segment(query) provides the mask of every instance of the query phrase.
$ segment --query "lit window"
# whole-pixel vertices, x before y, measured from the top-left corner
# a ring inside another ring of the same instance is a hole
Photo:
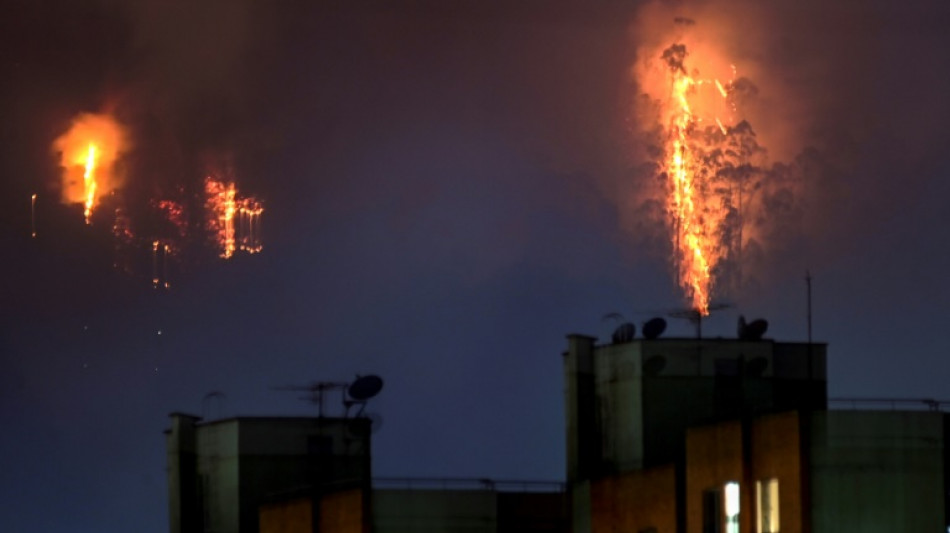
[[[779,490],[778,479],[772,478],[767,480],[761,480],[756,482],[756,504],[757,526],[757,533],[779,533]]]
[[[739,533],[740,492],[740,488],[738,482],[727,482],[724,486],[724,506],[723,508],[725,516],[725,533]]]

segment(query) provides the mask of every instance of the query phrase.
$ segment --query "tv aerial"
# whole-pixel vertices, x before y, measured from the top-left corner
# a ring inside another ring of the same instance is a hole
[[[712,312],[734,307],[729,303],[718,303],[709,305],[705,314],[701,312],[699,308],[693,308],[674,310],[668,312],[668,317],[686,319],[696,325],[696,339],[702,339],[702,321],[705,315],[711,314]]]
[[[357,408],[355,417],[362,417],[367,401],[379,394],[383,386],[383,379],[376,375],[368,375],[362,376],[358,375],[353,382],[327,381],[319,381],[306,385],[294,385],[271,387],[275,390],[307,392],[307,396],[301,398],[317,405],[319,418],[324,418],[324,408],[329,394],[339,390],[341,404],[344,408],[344,418],[349,418],[351,408]]]

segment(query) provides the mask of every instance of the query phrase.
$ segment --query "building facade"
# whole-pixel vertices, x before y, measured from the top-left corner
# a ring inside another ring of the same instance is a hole
[[[198,417],[173,412],[171,428],[166,431],[168,472],[170,529],[171,533],[257,533],[260,505],[302,488],[325,487],[340,490],[347,488],[367,489],[371,475],[370,422],[364,418],[310,418],[242,417],[202,423]]]
[[[267,504],[261,508],[260,533],[568,533],[566,496],[559,483],[498,483],[487,480],[470,480],[408,479],[393,483],[389,480],[376,480],[374,489],[368,492],[349,490],[303,495]],[[361,518],[367,514],[371,518],[367,521]]]
[[[598,346],[592,337],[570,335],[564,361],[566,386],[567,475],[573,532],[702,533],[864,533],[950,531],[950,423],[936,401],[923,402],[930,410],[828,410],[825,375],[826,347],[822,344],[780,343],[767,340],[632,339]]]
[[[771,340],[705,339],[635,339],[598,346],[594,337],[570,334],[564,358],[568,490],[571,496],[573,532],[591,532],[596,524],[604,524],[604,509],[634,506],[644,508],[643,516],[648,515],[644,501],[613,497],[619,493],[644,494],[676,512],[675,524],[686,524],[686,437],[688,429],[703,425],[791,410],[822,410],[827,406],[826,351],[825,344],[779,343]],[[647,531],[660,527],[646,519],[630,526]],[[662,497],[649,491],[652,486],[660,487]],[[674,502],[667,501],[671,490]]]

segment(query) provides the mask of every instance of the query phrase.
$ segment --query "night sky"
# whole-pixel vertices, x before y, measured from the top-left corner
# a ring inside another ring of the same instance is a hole
[[[639,45],[666,22],[643,18],[642,2],[442,2],[60,1],[5,0],[0,11],[0,275],[0,531],[167,532],[164,431],[172,410],[207,416],[315,414],[315,407],[273,386],[353,379],[357,373],[382,375],[386,387],[368,408],[382,417],[373,447],[376,476],[434,476],[558,480],[564,476],[562,361],[566,333],[579,332],[609,338],[612,311],[637,323],[687,304],[670,268],[669,245],[655,237],[664,228],[636,202],[654,183],[644,174],[646,147],[636,113],[638,82],[633,75]],[[806,340],[806,270],[813,276],[813,338],[828,343],[830,396],[949,398],[950,354],[942,338],[949,304],[950,143],[950,5],[943,0],[771,1],[668,3],[727,42],[737,68],[757,81],[761,103],[755,124],[769,152],[802,174],[790,198],[797,216],[784,222],[747,272],[745,286],[726,298],[733,306],[704,321],[705,336],[732,336],[738,315],[770,319],[768,338]],[[209,167],[227,166],[241,189],[265,201],[263,253],[220,260],[196,243],[172,270],[170,291],[151,289],[144,200],[176,189],[192,195]],[[107,221],[85,226],[80,207],[59,204],[60,173],[52,142],[83,112],[110,113],[125,127],[132,142],[121,163],[129,209],[143,235],[129,272],[120,271]],[[690,323],[670,318],[669,336],[693,335]],[[38,236],[31,239],[30,195],[36,193]],[[202,401],[213,391],[224,393],[224,401]]]

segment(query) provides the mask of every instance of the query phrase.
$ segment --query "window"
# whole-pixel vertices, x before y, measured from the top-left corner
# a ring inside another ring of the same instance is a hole
[[[726,483],[723,488],[724,494],[724,504],[723,508],[725,516],[725,533],[739,533],[740,494],[740,485],[736,482],[732,481]]]
[[[779,533],[779,488],[778,479],[772,478],[765,480],[760,480],[756,482],[756,504],[757,526],[757,533]]]
[[[738,482],[730,481],[720,487],[703,491],[703,533],[739,533],[740,493],[740,487]]]
[[[710,489],[703,492],[703,533],[721,533],[722,515],[722,505],[720,489]]]

